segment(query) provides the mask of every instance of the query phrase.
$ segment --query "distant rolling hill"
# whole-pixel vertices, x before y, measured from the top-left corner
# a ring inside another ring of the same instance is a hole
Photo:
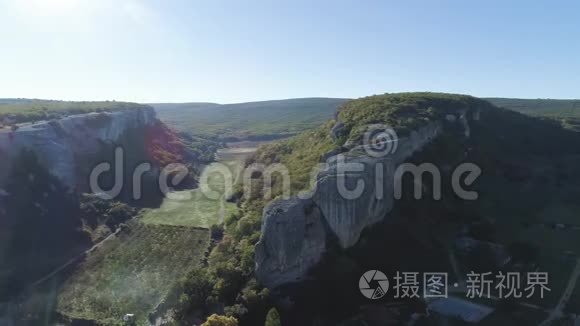
[[[503,98],[487,98],[488,101],[497,106],[501,107],[529,115],[548,118],[556,120],[564,127],[570,130],[580,131],[580,100],[574,99],[525,99]]]
[[[293,99],[251,102],[232,104],[223,104],[203,102],[179,103],[150,103],[156,110],[159,118],[175,129],[200,137],[226,141],[240,139],[271,139],[293,135],[317,126],[331,118],[338,107],[349,99],[337,98],[301,98]],[[71,114],[102,110],[118,110],[140,106],[138,104],[112,101],[88,102],[84,101],[80,102],[17,98],[0,98],[0,117],[7,115],[15,116],[17,122],[22,122],[46,119],[55,114]],[[485,98],[490,102],[497,106],[531,115],[555,118],[568,128],[580,130],[580,100],[570,99],[528,99],[506,98]]]
[[[205,103],[201,102],[183,103],[154,103],[150,104],[155,108],[160,119],[176,129],[198,136],[223,140],[248,139],[261,139],[276,138],[293,135],[321,124],[331,118],[338,107],[349,99],[335,98],[303,98],[297,99],[278,100],[230,104]],[[485,98],[494,105],[530,115],[555,118],[561,121],[563,125],[576,129],[580,118],[580,100],[495,98]]]
[[[558,117],[580,117],[580,100],[570,99],[526,99],[504,98],[485,98],[494,105],[527,114],[536,115]]]
[[[206,108],[218,106],[222,105],[217,103],[203,102],[192,102],[188,103],[150,103],[149,105],[153,106],[156,110],[170,110],[189,109],[193,109]]]
[[[226,141],[248,139],[273,139],[292,135],[317,126],[332,118],[337,108],[348,99],[328,98],[303,98],[295,99],[253,102],[223,105],[212,103],[171,103],[151,104],[156,110],[159,118],[169,125],[181,131],[204,137],[218,139]]]

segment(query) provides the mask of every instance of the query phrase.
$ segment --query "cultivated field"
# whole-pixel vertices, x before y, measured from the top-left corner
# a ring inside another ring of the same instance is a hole
[[[199,263],[206,253],[209,243],[209,232],[205,229],[160,225],[153,225],[133,222],[128,229],[123,231],[116,237],[94,250],[67,281],[63,286],[58,299],[57,311],[66,316],[77,319],[87,319],[109,324],[116,324],[121,322],[123,316],[128,313],[135,314],[138,320],[145,321],[148,314],[164,297],[177,279]]]
[[[201,227],[208,228],[213,225],[221,222],[229,215],[235,212],[236,205],[225,200],[225,188],[224,175],[219,172],[226,168],[235,180],[241,166],[240,161],[230,161],[221,163],[213,163],[204,169],[201,180],[207,177],[207,183],[209,187],[214,193],[215,196],[207,196],[202,192],[201,188],[190,190],[178,191],[171,194],[171,197],[165,198],[162,204],[159,208],[150,210],[145,212],[141,220],[143,223],[152,224],[175,225]]]

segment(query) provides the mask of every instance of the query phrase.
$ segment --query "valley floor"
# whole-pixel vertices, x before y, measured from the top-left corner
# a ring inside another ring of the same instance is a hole
[[[239,176],[245,159],[255,148],[238,148],[221,149],[216,156],[217,160],[205,168],[200,179],[201,186],[197,189],[172,192],[163,202],[159,208],[147,210],[102,245],[89,252],[86,259],[76,268],[71,277],[66,280],[58,295],[57,311],[64,316],[79,320],[94,320],[108,324],[119,323],[125,314],[135,314],[137,320],[146,323],[148,317],[170,292],[176,281],[194,267],[198,266],[206,255],[210,243],[209,226],[223,222],[224,218],[238,210],[236,205],[226,201],[227,191],[225,177],[231,176],[233,185]],[[205,186],[212,191],[213,196],[206,196]]]

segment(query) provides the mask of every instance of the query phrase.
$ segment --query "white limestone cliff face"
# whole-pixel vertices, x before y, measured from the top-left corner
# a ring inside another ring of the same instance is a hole
[[[380,222],[393,207],[394,203],[394,173],[397,167],[439,135],[442,129],[442,123],[438,122],[432,122],[418,130],[413,132],[407,137],[399,139],[396,152],[380,157],[365,156],[364,146],[358,146],[346,153],[331,157],[326,161],[330,165],[325,169],[319,172],[313,196],[314,201],[321,211],[330,229],[337,238],[342,248],[349,248],[357,242],[363,229],[370,225]],[[363,185],[361,194],[352,199],[346,198],[340,189],[341,182],[347,190],[355,190],[358,182]],[[349,165],[353,167],[358,165],[363,169],[344,173],[340,170]]]
[[[77,175],[79,159],[98,153],[102,148],[103,144],[114,144],[128,130],[152,125],[156,120],[154,108],[149,107],[112,112],[93,113],[74,115],[57,120],[40,122],[32,125],[24,125],[14,131],[0,130],[0,186],[5,182],[10,173],[14,160],[24,148],[34,152],[42,164],[70,190],[74,190],[78,182]]]
[[[256,275],[265,284],[274,285],[298,281],[307,273],[307,269],[319,261],[326,250],[326,230],[323,225],[322,216],[313,201],[293,198],[289,200],[273,202],[264,209],[264,219],[262,227],[262,237],[256,248]]]
[[[387,218],[395,203],[394,193],[395,173],[397,167],[438,137],[444,130],[445,124],[458,124],[463,127],[464,137],[470,137],[470,131],[466,112],[461,112],[451,121],[432,121],[407,136],[399,139],[396,151],[380,157],[368,156],[363,145],[350,144],[350,151],[329,157],[326,161],[327,167],[318,173],[315,186],[308,200],[315,207],[316,219],[320,218],[322,222],[310,223],[308,232],[296,232],[307,228],[305,224],[309,219],[302,213],[305,200],[296,198],[272,203],[264,211],[262,233],[261,238],[256,248],[256,274],[259,281],[264,285],[271,288],[302,279],[310,268],[317,264],[325,251],[328,235],[333,235],[342,248],[348,248],[357,243],[364,229]],[[361,181],[364,185],[363,190],[357,197],[350,199],[345,197],[339,188],[339,183],[344,184],[347,190],[354,190]],[[356,172],[349,168],[345,172],[345,167],[354,164],[363,168]],[[283,222],[274,226],[275,221]]]

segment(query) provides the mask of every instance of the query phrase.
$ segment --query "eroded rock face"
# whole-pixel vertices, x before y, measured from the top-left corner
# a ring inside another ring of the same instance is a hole
[[[307,273],[308,269],[315,265],[321,258],[326,249],[326,232],[319,209],[312,200],[306,199],[293,198],[288,200],[275,201],[265,208],[262,229],[261,238],[256,247],[255,255],[256,263],[256,275],[263,284],[269,287],[274,287],[281,284],[299,281]]]
[[[392,210],[394,203],[394,177],[396,168],[413,154],[439,135],[442,129],[441,122],[433,122],[428,125],[411,133],[408,137],[399,139],[396,151],[379,157],[368,156],[365,146],[358,146],[346,153],[337,155],[326,161],[330,166],[318,173],[316,185],[313,195],[313,200],[320,209],[332,232],[336,235],[341,246],[345,248],[353,246],[358,240],[363,229],[382,220],[388,212]],[[358,186],[360,193],[355,192]]]
[[[96,154],[101,149],[103,144],[116,143],[125,131],[152,125],[156,120],[155,113],[152,107],[122,111],[94,113],[74,115],[57,120],[41,122],[31,125],[24,125],[15,131],[10,131],[6,129],[0,130],[0,186],[10,174],[12,162],[23,149],[27,149],[35,153],[40,162],[69,189],[75,189],[77,182],[78,160],[81,158]]]
[[[460,124],[463,128],[464,136],[469,138],[470,132],[466,115],[463,111],[451,120],[432,121],[407,136],[398,139],[396,150],[381,156],[372,155],[372,150],[365,145],[355,144],[343,145],[348,151],[335,155],[328,155],[324,158],[328,166],[317,174],[315,189],[310,194],[310,201],[296,198],[271,204],[264,212],[264,219],[261,239],[256,248],[256,273],[258,280],[268,287],[274,287],[299,280],[319,261],[326,248],[323,244],[326,240],[314,238],[334,235],[342,248],[348,248],[356,244],[365,228],[386,218],[395,205],[394,185],[401,181],[396,179],[396,171],[399,166],[441,134],[446,123]],[[313,221],[303,212],[305,205],[313,205],[314,218],[316,227],[309,232],[305,232],[307,221]],[[359,194],[351,193],[358,187],[362,187]]]

